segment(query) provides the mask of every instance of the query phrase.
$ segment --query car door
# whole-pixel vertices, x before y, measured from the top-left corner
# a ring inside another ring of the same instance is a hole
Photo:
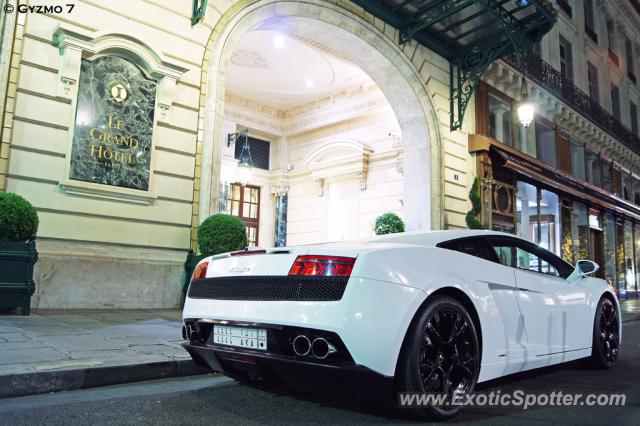
[[[571,267],[555,255],[535,245],[519,239],[501,237],[490,239],[490,243],[502,263],[514,267],[517,290],[517,300],[523,319],[528,342],[536,356],[542,356],[585,348],[589,346],[589,331],[591,330],[587,302],[587,293],[583,285],[579,282],[568,283],[565,278],[571,273]]]
[[[473,269],[465,271],[472,275],[477,283],[486,286],[494,303],[490,300],[484,301],[484,307],[493,319],[491,332],[483,334],[483,346],[494,349],[485,362],[504,361],[507,365],[508,371],[518,371],[525,360],[527,345],[524,327],[516,298],[516,293],[514,269],[499,264],[498,260],[484,237],[467,237],[438,244],[439,247],[457,251],[478,258],[478,261],[471,261],[467,264]]]

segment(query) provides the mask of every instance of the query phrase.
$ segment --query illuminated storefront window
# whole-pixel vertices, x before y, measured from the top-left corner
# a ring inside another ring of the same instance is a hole
[[[572,204],[572,232],[574,255],[574,260],[589,259],[589,235],[588,212],[586,205],[580,202],[574,201]]]
[[[624,241],[624,226],[622,220],[619,220],[616,224],[616,257],[617,281],[614,285],[622,294],[626,294],[626,283],[625,278],[626,278],[625,255],[624,250],[625,246]]]
[[[538,243],[537,232],[538,220],[537,197],[537,188],[525,182],[518,182],[516,198],[516,225],[517,235],[534,243]]]
[[[631,221],[626,220],[624,226],[624,232],[625,240],[624,238],[625,268],[625,279],[626,287],[625,287],[627,291],[633,291],[635,288],[636,281],[634,261],[633,253],[633,238],[632,225]]]
[[[604,230],[603,234],[604,240],[604,275],[606,280],[613,285],[616,281],[616,264],[615,223],[613,215],[610,213],[604,213]]]

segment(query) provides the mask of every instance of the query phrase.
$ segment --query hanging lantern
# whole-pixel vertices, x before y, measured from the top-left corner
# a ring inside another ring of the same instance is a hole
[[[519,121],[523,127],[528,127],[534,119],[534,106],[532,102],[530,102],[529,97],[526,79],[523,74],[522,78],[521,93],[521,101],[517,109],[518,117]]]

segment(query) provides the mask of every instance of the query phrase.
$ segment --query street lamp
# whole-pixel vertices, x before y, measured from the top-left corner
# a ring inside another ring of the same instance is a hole
[[[521,100],[517,110],[519,122],[525,127],[528,127],[534,119],[534,104],[530,101],[528,91],[526,80],[524,74],[522,75],[521,94]]]

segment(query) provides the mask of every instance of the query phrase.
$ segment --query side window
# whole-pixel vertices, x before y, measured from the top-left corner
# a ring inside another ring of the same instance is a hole
[[[476,257],[495,262],[496,260],[493,256],[486,242],[483,238],[473,237],[475,238],[466,238],[438,243],[438,247],[456,251]]]
[[[527,243],[522,243],[516,240],[502,239],[491,241],[491,245],[496,254],[503,265],[556,276],[561,276],[556,267],[547,260],[540,257],[537,248],[534,246],[529,247]]]
[[[511,245],[500,243],[497,244],[493,244],[493,248],[501,264],[512,267],[517,267],[516,260],[516,247]]]
[[[560,277],[566,278],[574,271],[574,267],[553,253],[549,251],[542,248],[538,248],[538,253],[541,259],[544,259],[549,265],[551,267],[555,269]]]

